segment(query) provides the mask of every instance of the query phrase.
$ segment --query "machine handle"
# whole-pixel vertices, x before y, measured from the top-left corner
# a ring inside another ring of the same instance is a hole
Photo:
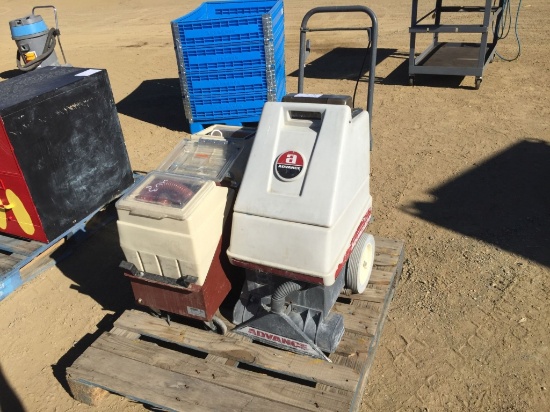
[[[57,38],[63,58],[65,64],[67,64],[67,62],[62,45],[61,44],[59,27],[58,22],[58,16],[56,7],[52,5],[46,5],[44,6],[37,6],[33,7],[32,12],[33,16],[35,14],[35,10],[43,8],[41,9],[49,8],[53,9],[54,16],[55,22],[55,26],[56,34]]]
[[[56,7],[52,5],[47,5],[43,6],[37,6],[33,7],[32,12],[33,15],[35,15],[35,11],[36,9],[45,8],[52,8],[54,13],[55,22],[56,28],[57,31],[58,29],[58,19]]]
[[[378,25],[377,17],[371,9],[365,6],[358,5],[354,6],[334,6],[316,7],[307,12],[302,21],[300,29],[300,46],[299,65],[298,88],[298,93],[303,93],[305,61],[307,56],[307,48],[306,32],[323,31],[368,30],[371,42],[370,53],[369,84],[368,88],[366,109],[370,116],[370,123],[372,126],[373,95],[374,91],[375,72],[377,51]],[[362,29],[344,28],[334,28],[312,29],[308,28],[307,24],[309,20],[314,14],[323,13],[339,13],[342,12],[364,12],[370,17],[371,23],[371,27]],[[371,149],[372,149],[372,133],[369,132]]]

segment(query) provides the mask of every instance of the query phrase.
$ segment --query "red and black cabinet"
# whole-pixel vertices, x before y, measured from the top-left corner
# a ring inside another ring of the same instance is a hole
[[[114,199],[133,183],[133,176],[106,70],[87,69],[70,67],[47,67],[0,82],[0,233],[46,242],[53,240],[68,230],[75,224]]]

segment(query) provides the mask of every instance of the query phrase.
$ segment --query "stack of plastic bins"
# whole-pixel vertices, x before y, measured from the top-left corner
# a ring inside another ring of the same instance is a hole
[[[259,121],[263,106],[266,101],[280,101],[286,92],[286,80],[284,54],[284,15],[283,0],[259,1],[236,1],[206,2],[190,13],[171,22],[186,117],[189,122],[192,134],[202,130],[206,125],[215,124],[243,125],[243,123]]]

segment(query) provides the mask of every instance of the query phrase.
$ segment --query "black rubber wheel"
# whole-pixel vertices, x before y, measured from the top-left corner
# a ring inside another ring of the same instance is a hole
[[[482,79],[480,78],[476,78],[475,81],[475,90],[479,90],[481,85]]]
[[[409,79],[408,83],[410,87],[411,86],[414,86],[414,76],[410,76]]]

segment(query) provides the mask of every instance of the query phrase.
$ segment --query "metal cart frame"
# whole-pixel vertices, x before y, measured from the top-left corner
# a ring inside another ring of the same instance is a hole
[[[484,6],[443,6],[443,0],[435,0],[435,8],[422,17],[418,17],[418,0],[412,0],[412,6],[410,36],[409,77],[409,84],[414,85],[415,74],[455,75],[460,76],[475,76],[475,90],[480,87],[485,66],[493,60],[498,40],[498,29],[502,15],[504,0],[486,0]],[[442,13],[462,13],[465,12],[483,13],[483,24],[441,24]],[[480,33],[480,43],[446,42],[439,42],[439,33]],[[417,34],[432,34],[433,41],[429,47],[417,56],[415,47]],[[431,16],[435,17],[433,24],[421,23]],[[492,38],[489,44],[489,37],[491,33]],[[498,6],[492,4],[498,1]]]

